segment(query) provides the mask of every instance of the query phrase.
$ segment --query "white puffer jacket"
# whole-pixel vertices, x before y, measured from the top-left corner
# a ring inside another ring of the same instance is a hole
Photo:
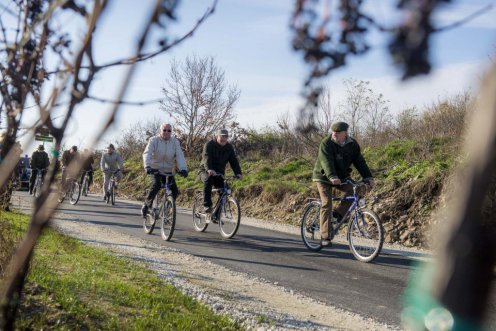
[[[148,167],[159,170],[160,174],[169,173],[175,173],[175,166],[177,165],[178,170],[187,170],[187,166],[183,152],[180,146],[180,141],[176,138],[172,136],[169,140],[165,140],[158,135],[149,139],[148,143],[143,153],[144,168]]]
[[[114,151],[112,154],[108,153],[104,153],[102,156],[101,160],[100,165],[102,171],[109,171],[114,172],[118,170],[118,169],[122,170],[123,168],[123,161],[119,153],[118,153]]]

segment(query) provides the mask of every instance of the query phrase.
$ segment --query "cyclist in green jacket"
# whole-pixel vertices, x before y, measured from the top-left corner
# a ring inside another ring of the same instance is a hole
[[[322,140],[319,147],[318,157],[313,172],[312,180],[316,183],[322,204],[320,215],[320,226],[322,245],[327,246],[331,244],[329,237],[329,219],[333,216],[339,219],[346,213],[352,201],[342,201],[334,212],[332,209],[332,187],[348,195],[353,193],[351,184],[341,185],[345,180],[349,179],[352,171],[351,164],[355,167],[362,177],[364,181],[369,183],[370,187],[374,185],[372,174],[366,162],[361,153],[359,144],[352,138],[348,134],[348,124],[344,122],[336,122],[331,125],[331,134]]]

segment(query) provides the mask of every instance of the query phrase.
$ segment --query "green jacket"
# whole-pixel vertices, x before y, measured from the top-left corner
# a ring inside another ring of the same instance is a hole
[[[352,137],[347,137],[345,143],[341,146],[333,141],[330,135],[321,141],[319,148],[318,157],[313,172],[312,180],[315,181],[329,183],[331,178],[338,178],[342,180],[349,178],[352,170],[350,165],[354,165],[357,170],[364,179],[372,178],[372,174],[361,153],[359,144]]]

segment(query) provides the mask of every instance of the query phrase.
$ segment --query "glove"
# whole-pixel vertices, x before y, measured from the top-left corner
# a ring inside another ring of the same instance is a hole
[[[177,173],[180,175],[185,178],[188,176],[188,171],[186,170],[181,170]]]
[[[145,167],[145,170],[147,175],[152,174],[152,170],[151,167],[147,166],[149,167]]]

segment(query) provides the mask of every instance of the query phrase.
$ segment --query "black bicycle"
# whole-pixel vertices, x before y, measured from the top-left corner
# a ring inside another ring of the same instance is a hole
[[[88,196],[89,190],[89,179],[90,181],[89,173],[94,170],[86,170],[85,172],[81,186],[81,194],[86,197]]]
[[[381,220],[375,212],[365,207],[365,199],[360,197],[358,193],[358,189],[367,183],[356,183],[350,180],[346,180],[342,185],[349,184],[353,185],[353,194],[349,196],[332,198],[332,201],[353,201],[345,215],[338,222],[333,218],[329,225],[329,239],[332,240],[338,233],[342,225],[349,218],[347,225],[347,239],[351,251],[355,258],[362,262],[371,262],[380,254],[384,240],[384,232]],[[304,244],[309,250],[316,251],[320,251],[323,247],[321,244],[320,221],[321,200],[313,199],[304,207],[303,216],[301,222],[301,234]]]
[[[109,180],[109,184],[108,189],[106,193],[106,198],[105,200],[107,204],[112,203],[110,204],[115,205],[116,189],[115,175],[121,170],[117,170],[113,172],[112,172]]]
[[[150,234],[153,232],[157,220],[160,220],[161,236],[163,240],[168,241],[171,239],[175,228],[176,218],[176,209],[175,200],[172,194],[172,190],[170,188],[170,179],[174,177],[172,173],[165,173],[166,178],[165,182],[161,187],[164,191],[160,205],[159,204],[159,191],[155,198],[153,207],[146,215],[143,222],[143,228],[145,233]],[[145,198],[148,194],[149,190],[145,190]],[[159,173],[156,171],[151,174]]]
[[[221,176],[224,180],[224,184],[223,188],[213,189],[212,192],[219,192],[220,196],[217,200],[211,213],[205,213],[203,205],[203,191],[196,191],[193,208],[193,224],[196,231],[203,232],[207,229],[209,222],[218,223],[221,235],[227,239],[231,238],[235,235],[239,228],[241,216],[239,203],[231,194],[230,181],[234,180],[239,178],[234,176],[230,177],[226,177],[221,174],[217,174],[214,176]]]

